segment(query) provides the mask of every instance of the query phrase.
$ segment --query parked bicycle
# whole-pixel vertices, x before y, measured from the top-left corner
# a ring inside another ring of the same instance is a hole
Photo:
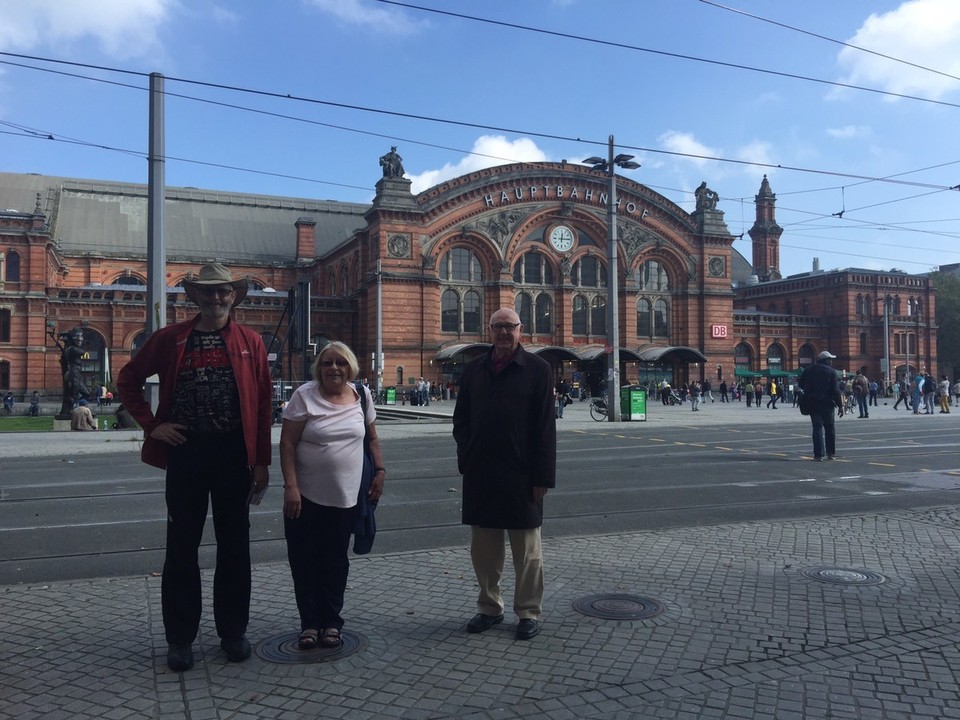
[[[606,419],[608,412],[607,405],[604,399],[597,397],[599,398],[592,398],[590,406],[590,416],[596,421],[602,421]]]

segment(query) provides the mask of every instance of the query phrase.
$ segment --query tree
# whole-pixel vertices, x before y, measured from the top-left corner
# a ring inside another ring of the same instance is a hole
[[[950,273],[938,272],[931,275],[936,287],[936,321],[938,325],[937,336],[939,373],[948,375],[954,381],[960,374],[960,276]]]

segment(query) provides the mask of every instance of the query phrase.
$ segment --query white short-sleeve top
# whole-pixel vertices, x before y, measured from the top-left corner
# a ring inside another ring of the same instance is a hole
[[[363,443],[365,428],[362,406],[353,384],[355,402],[345,405],[333,404],[322,397],[318,381],[311,381],[297,388],[283,411],[283,420],[306,423],[296,448],[296,462],[297,482],[301,495],[312,502],[329,507],[350,508],[357,504],[363,461]],[[367,407],[366,424],[372,424],[377,417],[368,388],[363,388]]]

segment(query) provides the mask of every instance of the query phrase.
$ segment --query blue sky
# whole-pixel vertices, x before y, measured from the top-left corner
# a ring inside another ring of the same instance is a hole
[[[607,135],[614,134],[619,152],[635,155],[642,168],[623,173],[692,211],[694,190],[703,180],[717,193],[736,247],[750,260],[748,230],[754,219],[754,197],[765,173],[777,198],[783,275],[805,272],[817,256],[823,269],[858,267],[922,272],[960,260],[960,191],[960,114],[960,3],[956,0],[762,2],[758,0],[418,0],[403,5],[372,0],[0,0],[0,63],[0,171],[137,182],[147,181],[148,72],[166,75],[166,181],[168,185],[369,203],[381,173],[377,158],[396,144],[416,191],[481,167],[520,161],[578,161],[605,153]],[[9,54],[46,58],[124,71],[55,64]]]

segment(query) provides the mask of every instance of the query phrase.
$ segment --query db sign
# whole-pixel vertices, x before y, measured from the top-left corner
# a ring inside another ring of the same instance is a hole
[[[728,335],[728,327],[724,325],[712,324],[711,334],[713,338],[726,338]]]

